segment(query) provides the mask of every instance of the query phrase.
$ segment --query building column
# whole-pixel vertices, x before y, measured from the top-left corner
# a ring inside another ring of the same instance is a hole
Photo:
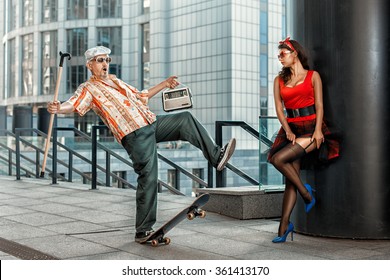
[[[316,191],[317,204],[309,214],[304,213],[302,199],[297,206],[292,219],[298,232],[321,236],[355,238],[390,239],[390,132],[390,96],[389,92],[390,78],[389,72],[390,58],[389,24],[390,4],[387,0],[295,0],[292,8],[293,16],[292,37],[300,42],[310,52],[313,68],[319,72],[323,80],[325,116],[329,123],[341,129],[343,138],[341,148],[341,157],[327,168],[315,171],[313,184]]]

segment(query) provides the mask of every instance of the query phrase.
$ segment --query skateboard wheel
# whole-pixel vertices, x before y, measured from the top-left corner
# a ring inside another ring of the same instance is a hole
[[[205,218],[206,216],[206,211],[202,210],[199,212],[199,217],[201,218]]]
[[[154,247],[157,247],[159,244],[159,242],[155,239],[151,241],[151,245]]]
[[[167,237],[163,239],[165,240],[164,241],[165,245],[169,245],[171,241],[171,239]]]
[[[193,220],[195,218],[195,214],[193,213],[188,213],[187,216],[188,220]]]

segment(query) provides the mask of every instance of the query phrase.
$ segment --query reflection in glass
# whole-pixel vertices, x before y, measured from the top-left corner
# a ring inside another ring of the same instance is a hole
[[[143,87],[144,89],[150,87],[150,24],[146,23],[142,25],[142,34],[143,38],[142,43],[143,41],[142,48],[142,61]]]
[[[33,94],[33,34],[29,34],[22,37],[22,49],[23,53],[22,64],[22,96],[32,96]]]
[[[58,6],[58,1],[56,0],[43,0],[42,3],[42,22],[45,23],[53,22],[57,21],[57,17],[58,13],[57,14]]]
[[[102,28],[97,28],[97,32],[98,36],[97,41],[97,45],[101,45],[110,48],[111,52],[110,57],[112,58],[112,62],[110,64],[110,70],[109,68],[110,73],[115,75],[119,78],[121,78],[121,68],[122,46],[121,44],[122,40],[122,31],[121,27],[104,27]]]
[[[34,12],[34,2],[31,0],[25,0],[24,3],[22,12],[23,16],[22,18],[23,22],[23,26],[32,26],[34,17],[33,18]]]
[[[120,0],[98,0],[97,10],[98,12],[98,18],[120,18],[121,16],[121,12],[122,8],[121,5],[122,1]]]
[[[88,0],[67,0],[67,19],[84,19],[88,18]]]
[[[42,93],[40,94],[46,95],[54,93],[56,80],[57,70],[57,57],[58,55],[56,42],[57,42],[57,31],[50,31],[42,33],[42,74]]]
[[[85,59],[84,54],[88,47],[87,43],[88,41],[88,32],[87,28],[77,28],[75,29],[67,30],[67,51],[72,54],[72,60],[67,65],[67,92],[74,92],[80,84],[87,80],[87,69],[85,65]]]

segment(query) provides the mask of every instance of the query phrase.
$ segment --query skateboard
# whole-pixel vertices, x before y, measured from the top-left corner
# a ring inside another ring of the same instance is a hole
[[[210,195],[206,193],[201,195],[189,206],[185,208],[168,221],[158,229],[151,235],[142,243],[150,243],[153,247],[157,247],[161,244],[169,245],[171,241],[170,237],[165,237],[165,234],[169,232],[172,229],[178,224],[186,218],[189,220],[193,220],[196,217],[204,218],[206,216],[206,212],[199,207],[204,205],[208,202]]]

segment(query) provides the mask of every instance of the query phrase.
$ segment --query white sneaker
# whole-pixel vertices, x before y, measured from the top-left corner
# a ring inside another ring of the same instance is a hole
[[[232,138],[221,150],[221,152],[218,163],[217,168],[218,171],[222,171],[225,166],[231,157],[235,150],[236,143],[236,139],[234,138]]]

